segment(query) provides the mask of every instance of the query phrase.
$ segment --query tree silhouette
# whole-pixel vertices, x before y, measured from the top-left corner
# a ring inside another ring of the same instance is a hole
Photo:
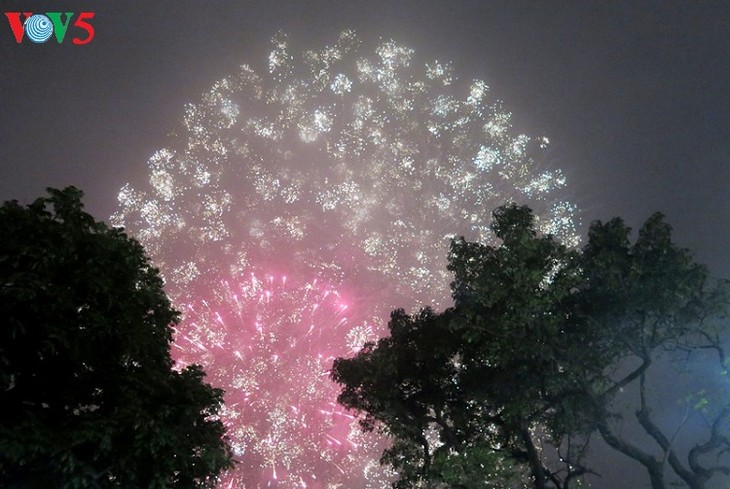
[[[535,489],[578,487],[583,475],[593,472],[588,448],[592,435],[599,433],[609,446],[645,466],[654,489],[679,481],[694,489],[717,483],[730,468],[720,460],[729,447],[730,400],[727,395],[724,312],[730,298],[728,282],[710,280],[707,269],[693,261],[690,253],[671,242],[671,229],[657,213],[641,229],[635,244],[630,244],[628,227],[619,219],[592,224],[587,244],[582,251],[568,250],[551,236],[537,233],[530,208],[508,205],[495,210],[492,228],[502,245],[492,246],[458,240],[453,242],[448,264],[455,277],[452,287],[455,306],[437,314],[427,309],[414,317],[396,310],[389,325],[391,335],[365,347],[355,358],[335,360],[332,378],[344,386],[338,402],[360,412],[364,429],[381,429],[395,441],[382,458],[402,475],[394,487],[505,487],[520,467],[529,474]],[[675,423],[667,414],[679,399],[688,407]],[[618,423],[630,423],[633,416],[635,427],[628,438],[617,429]],[[705,430],[687,430],[690,420],[705,422]],[[700,367],[704,373],[701,383],[690,375]]]
[[[0,403],[4,408],[0,426],[0,483],[3,487],[180,488],[211,487],[217,475],[231,464],[222,424],[216,417],[223,393],[203,382],[204,373],[198,365],[175,371],[169,352],[173,326],[179,317],[164,294],[157,270],[151,267],[141,245],[122,232],[95,220],[82,210],[82,192],[72,187],[61,190],[49,189],[49,196],[24,207],[13,201],[0,206],[0,314],[4,320],[0,329]]]

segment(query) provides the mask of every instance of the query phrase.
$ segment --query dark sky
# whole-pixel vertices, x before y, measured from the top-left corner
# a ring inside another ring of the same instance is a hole
[[[123,183],[143,181],[146,161],[180,118],[185,102],[196,101],[214,80],[234,71],[239,64],[262,60],[270,37],[279,29],[288,32],[299,45],[316,47],[333,40],[341,29],[354,28],[361,37],[392,38],[413,48],[425,59],[451,60],[462,79],[483,78],[514,115],[517,128],[533,135],[546,134],[554,144],[550,157],[567,173],[573,199],[583,207],[583,223],[619,215],[636,227],[656,209],[666,213],[682,243],[690,247],[720,275],[730,276],[730,262],[724,253],[729,236],[730,202],[725,192],[730,183],[730,5],[726,2],[555,2],[438,0],[398,1],[242,1],[200,0],[51,2],[35,0],[3,1],[3,11],[94,11],[95,38],[89,45],[15,43],[6,19],[0,18],[0,200],[38,197],[46,186],[73,184],[86,191],[89,210],[102,218],[116,209],[115,193]]]
[[[476,0],[342,1],[102,0],[77,1],[2,0],[2,11],[94,11],[95,40],[83,47],[70,43],[16,44],[4,15],[0,19],[0,200],[17,199],[26,201],[41,195],[46,186],[76,185],[87,193],[87,209],[101,219],[115,211],[117,190],[128,181],[141,185],[147,172],[146,162],[181,118],[185,103],[197,101],[216,79],[233,72],[241,63],[261,63],[267,53],[269,38],[279,30],[287,31],[298,48],[319,47],[334,40],[341,29],[354,28],[363,38],[390,38],[415,49],[420,59],[452,60],[456,73],[463,79],[483,78],[513,114],[516,128],[530,135],[547,135],[553,144],[550,163],[566,171],[571,198],[581,206],[583,223],[622,215],[634,228],[656,210],[666,213],[679,241],[690,248],[719,275],[730,277],[730,261],[726,252],[730,234],[730,110],[730,3],[723,1],[608,1],[482,1]]]

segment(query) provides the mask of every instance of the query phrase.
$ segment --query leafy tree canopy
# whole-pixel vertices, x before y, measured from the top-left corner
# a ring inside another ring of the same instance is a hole
[[[151,266],[141,246],[122,232],[95,220],[82,209],[82,192],[72,187],[61,190],[49,189],[49,197],[39,199],[25,208],[13,200],[0,206],[0,373],[0,405],[4,406],[0,427],[0,487],[87,488],[185,488],[212,487],[217,475],[230,465],[230,454],[223,439],[224,429],[216,414],[222,403],[222,391],[205,384],[199,365],[176,371],[169,354],[173,326],[179,318],[164,293],[158,271]]]
[[[359,412],[364,429],[381,429],[394,440],[381,459],[400,471],[395,487],[472,488],[532,486],[538,488],[580,487],[582,476],[592,472],[589,447],[592,435],[599,434],[606,444],[644,466],[654,489],[676,482],[698,489],[717,482],[730,467],[721,459],[729,446],[730,399],[726,396],[725,353],[728,325],[722,320],[730,298],[728,282],[711,280],[705,267],[694,263],[690,253],[671,241],[671,229],[657,213],[644,224],[634,245],[630,241],[630,230],[620,219],[592,224],[584,250],[568,250],[552,237],[538,235],[530,208],[508,205],[494,211],[493,231],[502,242],[498,247],[458,240],[453,242],[449,258],[454,306],[439,314],[427,309],[414,316],[395,310],[390,321],[390,336],[368,345],[353,358],[335,360],[332,376],[343,388],[338,402]],[[675,390],[696,364],[715,374],[716,382],[703,390],[688,382],[681,393]],[[666,409],[682,399],[693,407],[671,425]],[[686,430],[690,418],[703,420],[705,428],[693,437]],[[628,438],[617,426],[633,422],[635,429]]]

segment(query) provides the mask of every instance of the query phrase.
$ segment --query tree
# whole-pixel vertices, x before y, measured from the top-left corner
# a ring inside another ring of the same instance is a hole
[[[585,343],[582,330],[566,318],[574,301],[572,291],[579,283],[576,255],[549,236],[537,236],[531,211],[525,207],[507,207],[496,210],[493,230],[504,243],[498,248],[457,240],[452,245],[449,266],[457,278],[452,285],[455,306],[437,315],[428,309],[413,317],[397,310],[389,325],[391,336],[367,346],[353,359],[337,359],[333,368],[333,379],[344,385],[339,400],[344,406],[364,412],[363,426],[370,429],[378,424],[395,442],[382,459],[401,472],[400,487],[448,483],[443,474],[436,471],[445,457],[452,467],[468,467],[476,454],[485,468],[478,477],[449,487],[504,487],[514,479],[514,465],[527,466],[540,487],[559,474],[547,471],[541,458],[534,427],[546,427],[559,416],[551,409],[561,395],[572,388],[571,373],[563,357],[577,359],[583,357],[571,354]],[[565,477],[570,481],[582,469],[576,460],[571,460],[573,467]]]
[[[354,359],[336,359],[333,369],[334,380],[343,384],[343,390],[337,401],[345,406],[362,412],[361,425],[367,432],[379,427],[393,439],[392,446],[385,451],[380,461],[396,469],[400,476],[393,488],[436,487],[450,483],[449,487],[478,488],[497,488],[508,483],[514,476],[511,465],[489,448],[488,439],[498,433],[487,433],[488,418],[493,416],[489,405],[482,405],[475,401],[480,393],[471,391],[459,377],[464,368],[457,352],[458,346],[449,341],[457,337],[447,334],[451,319],[450,311],[438,315],[427,309],[414,316],[408,316],[403,310],[393,311],[389,325],[391,335],[378,341],[377,345],[367,344]]]
[[[179,317],[164,293],[158,271],[151,266],[141,245],[118,229],[109,228],[83,211],[81,191],[71,187],[61,190],[49,189],[49,196],[24,207],[12,200],[0,206],[0,314],[4,320],[0,333],[0,405],[4,406],[0,427],[0,486],[24,488],[183,488],[212,487],[218,474],[232,463],[221,423],[217,418],[223,392],[203,382],[204,373],[198,365],[175,371],[169,352],[173,327]]]
[[[722,475],[730,476],[730,464],[720,461],[730,448],[730,400],[728,396],[727,368],[730,364],[725,352],[729,331],[725,312],[730,299],[730,288],[727,281],[712,281],[705,267],[694,262],[690,252],[672,244],[671,227],[665,223],[661,214],[655,214],[642,227],[634,245],[629,242],[630,229],[619,219],[592,224],[583,254],[583,272],[586,285],[581,295],[579,309],[586,323],[602,333],[599,338],[611,354],[613,369],[602,374],[607,381],[602,389],[584,389],[594,408],[588,420],[609,446],[640,463],[647,471],[653,489],[661,489],[667,486],[667,469],[671,470],[674,479],[693,489],[717,486]],[[633,437],[622,436],[616,428],[616,419],[628,424],[631,414],[637,423]],[[668,418],[666,403],[681,401],[679,421],[672,424],[659,418]],[[656,386],[662,375],[668,378],[674,399],[663,396]],[[693,417],[703,425],[704,430],[686,428]],[[643,432],[645,442],[639,445],[636,433]],[[621,406],[631,402],[631,413],[627,414]]]
[[[390,320],[390,336],[366,347],[353,358],[335,360],[332,378],[344,386],[338,402],[361,413],[363,428],[383,430],[395,440],[382,459],[402,473],[396,487],[507,487],[505,478],[523,466],[534,488],[576,488],[583,475],[591,472],[588,448],[593,434],[599,433],[610,446],[646,466],[654,489],[665,488],[663,474],[666,464],[691,488],[701,488],[711,477],[728,469],[725,465],[704,466],[701,459],[729,447],[727,436],[730,405],[717,389],[695,401],[711,419],[706,438],[687,450],[687,464],[681,464],[676,441],[682,426],[670,428],[653,420],[648,398],[662,391],[648,372],[663,357],[663,365],[686,369],[703,352],[712,352],[724,369],[723,335],[728,329],[719,321],[728,300],[728,283],[711,281],[705,268],[693,262],[689,253],[671,243],[669,228],[658,213],[645,224],[635,245],[629,245],[629,229],[619,220],[593,224],[583,252],[568,250],[550,236],[538,236],[530,209],[512,205],[496,209],[492,228],[502,244],[496,247],[460,240],[453,242],[448,264],[455,277],[452,287],[455,306],[437,315],[428,309],[412,317],[398,310]],[[631,410],[655,447],[639,447],[620,437],[614,427]],[[444,459],[461,480],[446,477],[442,471]],[[480,473],[471,469],[475,456],[489,469]],[[674,396],[692,399],[691,391]],[[639,405],[625,408],[633,400]]]

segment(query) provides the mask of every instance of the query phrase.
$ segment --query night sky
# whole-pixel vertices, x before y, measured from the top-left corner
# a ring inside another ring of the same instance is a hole
[[[553,2],[445,0],[439,1],[220,1],[186,0],[146,2],[134,0],[72,2],[2,1],[3,11],[93,11],[95,38],[86,46],[74,46],[69,38],[60,46],[53,39],[46,44],[16,43],[4,16],[0,21],[0,200],[28,200],[42,195],[44,187],[75,185],[85,191],[87,210],[104,220],[118,209],[117,193],[125,183],[143,187],[147,179],[147,159],[167,144],[188,103],[197,102],[217,79],[234,72],[242,63],[262,64],[270,49],[269,39],[280,30],[288,33],[298,52],[333,42],[342,29],[352,29],[366,42],[391,39],[416,50],[419,60],[451,61],[456,75],[462,80],[483,79],[512,114],[515,131],[549,138],[548,166],[562,169],[567,178],[567,197],[578,205],[582,224],[619,215],[636,229],[653,211],[665,212],[679,242],[693,250],[717,275],[730,277],[730,263],[726,251],[730,235],[730,200],[725,192],[730,185],[730,5],[726,2]]]
[[[554,145],[551,155],[566,174],[584,223],[619,215],[635,226],[657,209],[665,213],[677,231],[677,236],[720,274],[730,275],[729,265],[723,253],[728,240],[729,202],[725,195],[730,173],[727,163],[730,146],[730,65],[730,9],[725,2],[565,2],[402,1],[398,2],[290,2],[115,1],[109,2],[62,2],[69,11],[95,11],[95,39],[88,45],[15,43],[7,23],[0,32],[2,119],[0,130],[2,161],[0,199],[29,199],[40,195],[45,187],[73,184],[86,191],[89,211],[103,217],[115,210],[117,189],[126,182],[142,181],[146,162],[182,114],[184,104],[198,99],[214,80],[265,54],[270,36],[282,29],[305,47],[323,45],[344,28],[353,28],[363,37],[393,39],[418,50],[422,57],[452,61],[462,79],[482,78],[513,113],[515,124],[529,134],[546,134]],[[40,11],[58,9],[59,2],[2,2],[6,11],[29,9]]]

